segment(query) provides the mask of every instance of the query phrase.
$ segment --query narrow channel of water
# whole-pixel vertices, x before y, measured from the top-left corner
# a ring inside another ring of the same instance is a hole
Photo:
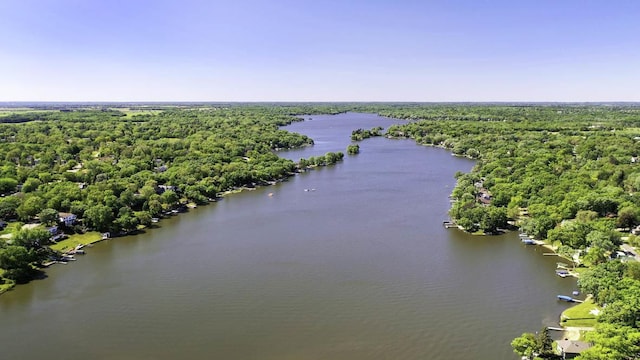
[[[337,165],[300,174],[281,184],[229,196],[220,202],[161,222],[161,227],[141,235],[110,240],[88,249],[88,254],[72,264],[50,268],[47,279],[36,281],[0,296],[0,334],[3,359],[35,359],[48,357],[73,359],[514,359],[509,343],[513,337],[557,322],[558,315],[567,305],[556,301],[554,295],[573,291],[575,281],[554,276],[556,258],[542,256],[539,248],[522,246],[515,234],[478,238],[443,226],[456,171],[470,171],[473,161],[453,157],[445,150],[418,146],[412,141],[375,138],[360,142],[361,153]],[[366,114],[344,114],[333,116],[312,116],[312,120],[287,127],[315,138],[316,146],[282,154],[293,159],[346,150],[351,129],[390,125],[397,121]]]

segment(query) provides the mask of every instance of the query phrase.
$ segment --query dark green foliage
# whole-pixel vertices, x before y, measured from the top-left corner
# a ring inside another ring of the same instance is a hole
[[[347,154],[350,155],[355,155],[359,153],[360,152],[360,148],[358,144],[352,144],[347,146]]]
[[[549,335],[548,331],[546,327],[536,334],[530,333],[524,333],[519,337],[514,339],[511,343],[514,352],[520,356],[532,359],[535,355],[538,358],[553,358],[554,356],[553,346],[552,345],[553,341]]]
[[[42,260],[34,249],[28,249],[22,246],[9,245],[0,249],[0,268],[5,269],[4,277],[20,283],[30,280],[36,271],[32,265]]]
[[[4,194],[8,194],[13,192],[17,189],[18,181],[12,178],[0,178],[0,195]]]
[[[47,230],[41,227],[37,227],[32,229],[24,229],[20,230],[13,234],[12,240],[14,245],[18,245],[24,247],[28,249],[32,249],[36,250],[49,243],[49,240],[52,234]]]
[[[325,166],[332,165],[338,162],[343,160],[344,154],[341,152],[333,153],[335,152],[327,152],[325,155],[313,156],[307,159],[301,159],[298,164],[298,167],[303,169],[308,167],[312,167]]]
[[[38,214],[41,223],[51,226],[56,224],[59,220],[59,214],[57,210],[51,208],[47,208],[43,210]]]
[[[359,129],[352,131],[351,138],[352,141],[359,141],[372,137],[382,136],[382,131],[385,130],[381,127],[377,127],[367,130],[363,129]]]

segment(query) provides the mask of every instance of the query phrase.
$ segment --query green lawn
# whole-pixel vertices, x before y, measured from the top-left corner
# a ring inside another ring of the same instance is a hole
[[[81,244],[85,245],[97,242],[102,240],[101,233],[93,231],[82,234],[76,234],[72,235],[68,238],[50,246],[51,249],[58,251],[64,251],[71,250],[77,246]]]
[[[578,275],[578,277],[582,275],[585,271],[589,270],[589,268],[587,267],[576,267],[570,270]]]
[[[576,305],[564,311],[561,315],[561,323],[563,326],[574,327],[592,327],[596,325],[596,316],[591,312],[595,310],[600,311],[601,309],[589,298],[583,302]]]
[[[0,231],[0,235],[10,234],[15,232],[20,229],[25,224],[21,222],[8,222],[6,227],[4,230]]]

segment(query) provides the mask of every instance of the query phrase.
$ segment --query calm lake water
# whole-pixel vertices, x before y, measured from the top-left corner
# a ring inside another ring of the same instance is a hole
[[[373,138],[360,142],[361,152],[339,164],[297,175],[284,183],[228,196],[222,201],[161,222],[161,227],[140,235],[109,240],[87,249],[87,255],[68,265],[58,265],[48,270],[49,277],[20,287],[0,297],[0,352],[2,359],[476,359],[516,359],[509,345],[513,337],[557,323],[559,313],[568,305],[556,302],[555,294],[568,294],[575,289],[575,281],[554,276],[556,257],[542,255],[541,249],[522,245],[515,234],[476,238],[456,230],[443,228],[456,171],[470,171],[474,162],[452,156],[446,150],[417,146],[413,141]],[[352,129],[391,125],[400,121],[364,114],[345,114],[333,116],[312,116],[312,120],[290,125],[287,129],[314,137],[316,146],[280,154],[293,159],[346,150]]]

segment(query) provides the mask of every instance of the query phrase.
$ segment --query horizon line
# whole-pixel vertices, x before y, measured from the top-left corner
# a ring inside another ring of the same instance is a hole
[[[640,104],[640,100],[636,101],[622,100],[582,101],[542,101],[534,100],[504,101],[500,100],[494,101],[409,101],[405,100],[393,101],[379,101],[375,100],[371,101],[360,100],[354,101],[327,101],[279,100],[270,101],[266,100],[255,101],[233,100],[228,101],[210,100],[201,101],[197,100],[180,100],[176,101],[166,100],[157,100],[143,101],[137,100],[125,101],[121,100],[117,101],[102,100],[90,101],[66,101],[48,100],[44,101],[19,100],[15,101],[0,101],[0,106],[15,104],[60,104],[71,105],[76,104],[89,105],[94,104],[98,105],[109,104],[137,104],[141,105],[148,104]]]

